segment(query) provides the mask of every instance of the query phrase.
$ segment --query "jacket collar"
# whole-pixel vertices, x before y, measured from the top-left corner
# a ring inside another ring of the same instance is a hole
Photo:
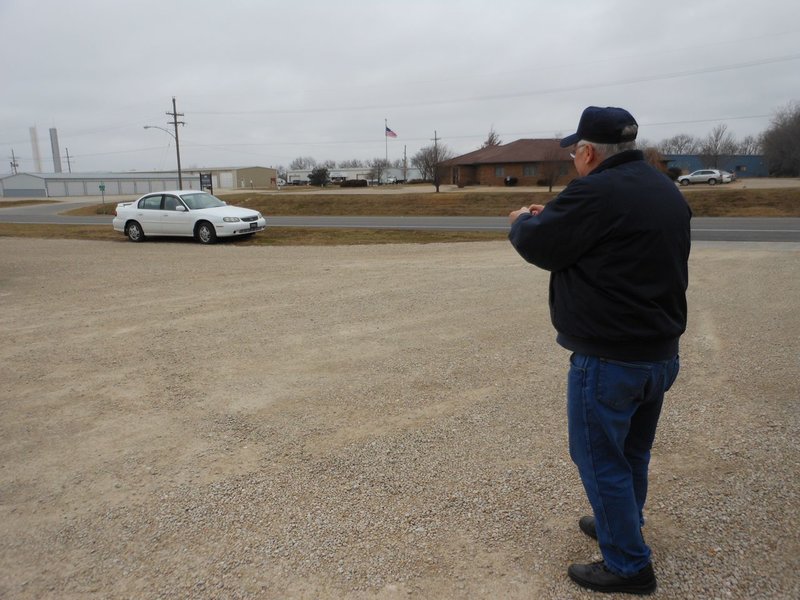
[[[637,149],[632,150],[627,150],[609,157],[600,163],[590,174],[596,173],[619,166],[626,163],[644,159],[644,155],[642,151]]]

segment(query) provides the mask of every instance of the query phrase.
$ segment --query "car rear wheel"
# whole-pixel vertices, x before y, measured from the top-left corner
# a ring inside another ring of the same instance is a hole
[[[145,240],[145,235],[139,223],[135,221],[132,221],[127,224],[126,229],[126,234],[130,241],[135,242],[141,242]]]
[[[680,185],[685,186],[689,185],[690,181],[687,179],[683,179],[681,180],[680,181]]]
[[[716,185],[717,181],[716,179],[712,178],[708,180],[708,184],[711,185]]]
[[[206,221],[202,221],[196,226],[195,235],[197,241],[203,244],[211,244],[215,243],[217,236],[213,225]]]

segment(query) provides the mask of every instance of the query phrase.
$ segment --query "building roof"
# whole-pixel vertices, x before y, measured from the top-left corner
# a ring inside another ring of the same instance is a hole
[[[24,175],[45,180],[100,180],[104,179],[113,180],[121,179],[125,180],[144,179],[175,179],[179,176],[177,170],[172,171],[138,171],[116,172],[73,172],[49,173],[19,172],[15,174],[0,174],[0,179]],[[192,175],[203,172],[211,172],[216,173],[224,171],[237,171],[251,169],[261,169],[276,170],[270,167],[252,167],[198,168],[182,168],[182,175]]]
[[[473,152],[459,156],[442,163],[450,166],[469,165],[492,164],[524,163],[554,161],[570,161],[569,149],[560,147],[560,139],[521,139],[507,144],[482,148]]]
[[[126,180],[140,179],[177,178],[177,171],[161,172],[97,172],[75,173],[42,173],[22,172],[1,176],[0,179],[7,179],[20,176],[26,176],[43,180],[73,180],[80,181],[84,180],[121,179],[128,179]]]

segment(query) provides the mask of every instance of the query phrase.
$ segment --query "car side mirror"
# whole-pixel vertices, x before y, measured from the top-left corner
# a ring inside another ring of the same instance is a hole
[[[182,205],[177,205],[179,206],[176,206],[175,210],[180,212],[184,212],[186,211],[186,207]]]

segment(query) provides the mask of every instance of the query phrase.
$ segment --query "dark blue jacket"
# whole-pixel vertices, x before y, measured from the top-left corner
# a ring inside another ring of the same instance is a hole
[[[523,214],[515,220],[508,235],[511,243],[526,261],[551,272],[549,299],[552,322],[558,333],[557,342],[573,352],[621,360],[665,360],[677,354],[680,335],[685,331],[687,319],[686,291],[688,284],[688,260],[690,249],[690,210],[683,196],[670,179],[646,163],[640,150],[631,150],[608,158],[587,176],[575,179],[536,216]]]

